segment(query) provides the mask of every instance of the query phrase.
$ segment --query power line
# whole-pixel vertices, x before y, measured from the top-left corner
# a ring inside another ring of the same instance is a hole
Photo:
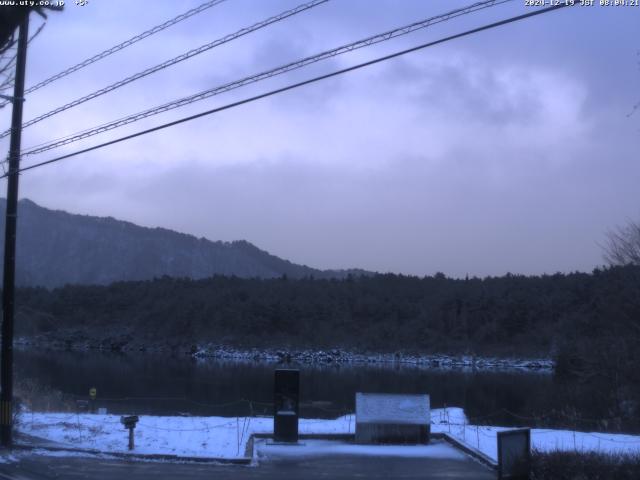
[[[18,169],[17,173],[22,172],[53,163],[75,156],[128,140],[173,126],[216,113],[265,98],[323,80],[379,63],[420,50],[466,36],[553,11],[569,6],[578,5],[578,3],[562,3],[492,23],[410,48],[326,74],[318,76],[264,93],[186,117],[109,141],[48,160]],[[3,174],[0,179],[6,178],[9,174]]]
[[[210,0],[194,8],[148,30],[137,35],[119,44],[101,52],[50,77],[27,89],[24,94],[33,92],[85,67],[138,42],[165,29],[218,4],[227,0]],[[0,107],[4,106],[9,102],[3,102]]]
[[[330,0],[313,0],[254,24],[252,26],[243,28],[233,33],[189,51],[155,66],[151,67],[82,97],[32,119],[26,122],[22,126],[23,129],[50,117],[98,97],[117,89],[128,84],[193,57],[243,36],[258,30],[302,12],[328,2]],[[0,134],[0,139],[10,134],[11,130],[9,129]]]
[[[65,145],[141,120],[145,118],[212,97],[235,89],[304,67],[308,65],[358,49],[389,40],[454,18],[508,2],[513,0],[486,0],[442,14],[363,39],[256,74],[229,83],[214,87],[198,93],[134,114],[48,142],[31,147],[25,150],[22,155],[32,155]]]

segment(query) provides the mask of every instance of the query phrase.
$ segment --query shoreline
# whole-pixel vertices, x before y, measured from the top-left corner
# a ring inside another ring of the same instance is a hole
[[[501,356],[483,356],[452,354],[421,354],[398,351],[391,353],[349,351],[337,348],[327,349],[315,349],[255,348],[245,349],[224,345],[207,344],[195,345],[124,344],[81,342],[24,338],[15,339],[15,347],[23,349],[44,349],[59,351],[97,352],[123,354],[166,354],[190,357],[200,361],[215,360],[222,361],[245,362],[274,363],[286,365],[304,365],[327,366],[336,365],[369,366],[403,366],[419,368],[492,371],[514,370],[536,372],[553,372],[555,366],[554,361],[548,358]]]
[[[333,364],[374,365],[400,365],[442,369],[499,370],[507,369],[512,370],[553,371],[554,363],[551,359],[533,358],[516,358],[510,357],[458,355],[448,354],[417,354],[400,352],[388,353],[356,352],[337,349],[321,350],[286,350],[282,349],[270,350],[242,350],[217,346],[213,348],[203,348],[192,354],[195,358],[245,361],[246,360],[306,365],[313,364],[329,365]]]

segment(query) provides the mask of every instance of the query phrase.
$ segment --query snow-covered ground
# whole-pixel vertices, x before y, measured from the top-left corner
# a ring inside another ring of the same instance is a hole
[[[253,433],[270,433],[274,430],[272,418],[256,417],[163,417],[142,415],[135,431],[135,453],[227,458],[243,457],[248,439]],[[120,416],[109,415],[24,412],[18,428],[23,433],[53,441],[68,447],[100,450],[106,452],[127,452],[128,434],[120,422]],[[545,451],[554,449],[611,452],[631,452],[640,453],[640,436],[618,434],[577,432],[562,430],[532,429],[532,447]],[[431,410],[432,432],[446,432],[493,459],[497,459],[496,433],[508,428],[469,425],[462,409],[457,408]],[[299,426],[300,433],[355,433],[355,415],[348,415],[333,420],[311,419],[301,419]]]
[[[532,448],[542,451],[562,450],[567,451],[594,451],[610,453],[640,453],[640,435],[633,435],[575,431],[567,430],[541,429],[532,428],[531,433]],[[497,432],[513,429],[505,427],[468,425],[462,409],[456,408],[439,410],[432,410],[432,432],[446,432],[471,447],[475,448],[497,462]]]
[[[273,418],[255,417],[198,417],[146,416],[142,415],[139,419],[134,435],[135,453],[230,458],[244,457],[248,438],[255,433],[271,433],[273,429]],[[106,452],[128,452],[128,432],[120,422],[120,417],[114,415],[48,413],[24,412],[17,430],[23,433],[55,442],[63,446],[76,448],[100,450]],[[353,416],[346,416],[334,420],[300,419],[299,433],[346,433],[354,431]]]

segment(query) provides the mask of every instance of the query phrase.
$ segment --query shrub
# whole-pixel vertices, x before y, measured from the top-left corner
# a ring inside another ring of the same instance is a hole
[[[560,451],[542,452],[534,450],[532,454],[532,480],[638,480],[640,476],[640,454],[622,454],[587,452],[576,452]]]

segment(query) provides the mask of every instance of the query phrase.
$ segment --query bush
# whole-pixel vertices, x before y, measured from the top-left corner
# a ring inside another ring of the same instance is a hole
[[[614,454],[590,452],[572,452],[562,451],[542,452],[534,450],[532,454],[532,480],[638,480],[640,476],[640,454]]]

